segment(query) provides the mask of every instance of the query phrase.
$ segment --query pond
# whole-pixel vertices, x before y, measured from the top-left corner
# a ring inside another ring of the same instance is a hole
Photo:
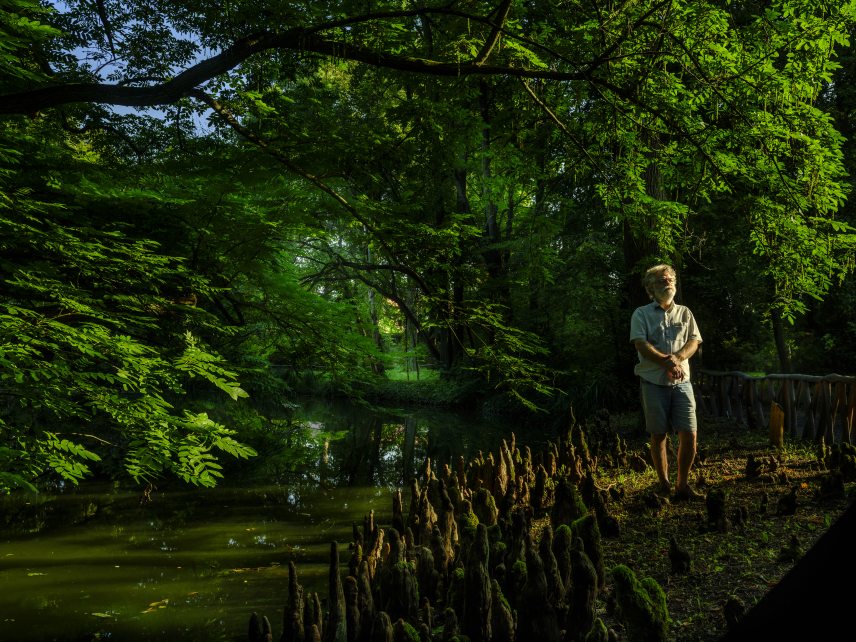
[[[551,437],[535,426],[530,429],[497,421],[489,422],[462,414],[419,409],[383,411],[317,401],[303,403],[279,441],[215,489],[189,489],[173,483],[154,489],[148,502],[140,492],[95,483],[4,505],[0,548],[0,640],[19,642],[113,640],[244,640],[251,612],[267,615],[278,638],[288,581],[288,561],[295,560],[300,580],[308,589],[326,595],[326,573],[330,542],[339,541],[342,566],[347,564],[352,527],[372,511],[381,527],[390,523],[393,492],[422,471],[427,457],[438,464],[449,463],[460,454],[469,457],[479,449],[496,451],[502,439],[514,431],[519,442],[538,447]]]

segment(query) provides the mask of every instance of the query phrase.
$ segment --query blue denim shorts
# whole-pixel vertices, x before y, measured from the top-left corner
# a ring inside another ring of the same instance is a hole
[[[673,430],[680,432],[686,431],[693,432],[697,431],[696,406],[692,385],[689,381],[672,386],[663,386],[651,383],[641,379],[641,396],[647,431],[653,434],[663,434]]]

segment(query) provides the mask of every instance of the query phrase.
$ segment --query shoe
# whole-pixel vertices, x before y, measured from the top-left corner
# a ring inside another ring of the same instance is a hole
[[[654,493],[662,497],[669,497],[672,493],[672,485],[668,482],[660,482],[655,489]]]
[[[689,485],[684,488],[676,491],[672,499],[673,502],[687,501],[700,500],[705,499],[705,495],[695,490]]]

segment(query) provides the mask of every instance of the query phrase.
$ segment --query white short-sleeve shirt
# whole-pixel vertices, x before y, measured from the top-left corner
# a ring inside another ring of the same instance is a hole
[[[640,339],[647,341],[658,350],[667,354],[672,354],[680,350],[689,340],[695,339],[702,343],[702,337],[692,313],[688,307],[673,303],[669,310],[665,310],[655,301],[635,310],[631,318],[630,331],[630,342]],[[660,385],[674,385],[678,383],[668,380],[667,371],[654,362],[644,358],[639,354],[639,360],[634,370],[637,375],[650,382]],[[690,381],[691,372],[688,359],[682,365],[685,375],[684,381]]]

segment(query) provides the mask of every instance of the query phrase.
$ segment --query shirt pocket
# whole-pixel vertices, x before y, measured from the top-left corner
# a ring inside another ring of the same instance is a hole
[[[682,336],[685,334],[688,328],[688,323],[679,321],[676,321],[663,328],[664,336],[668,342],[675,342]]]
[[[664,323],[660,323],[653,326],[650,336],[650,342],[655,346],[662,345],[668,341],[669,341],[669,329]]]

